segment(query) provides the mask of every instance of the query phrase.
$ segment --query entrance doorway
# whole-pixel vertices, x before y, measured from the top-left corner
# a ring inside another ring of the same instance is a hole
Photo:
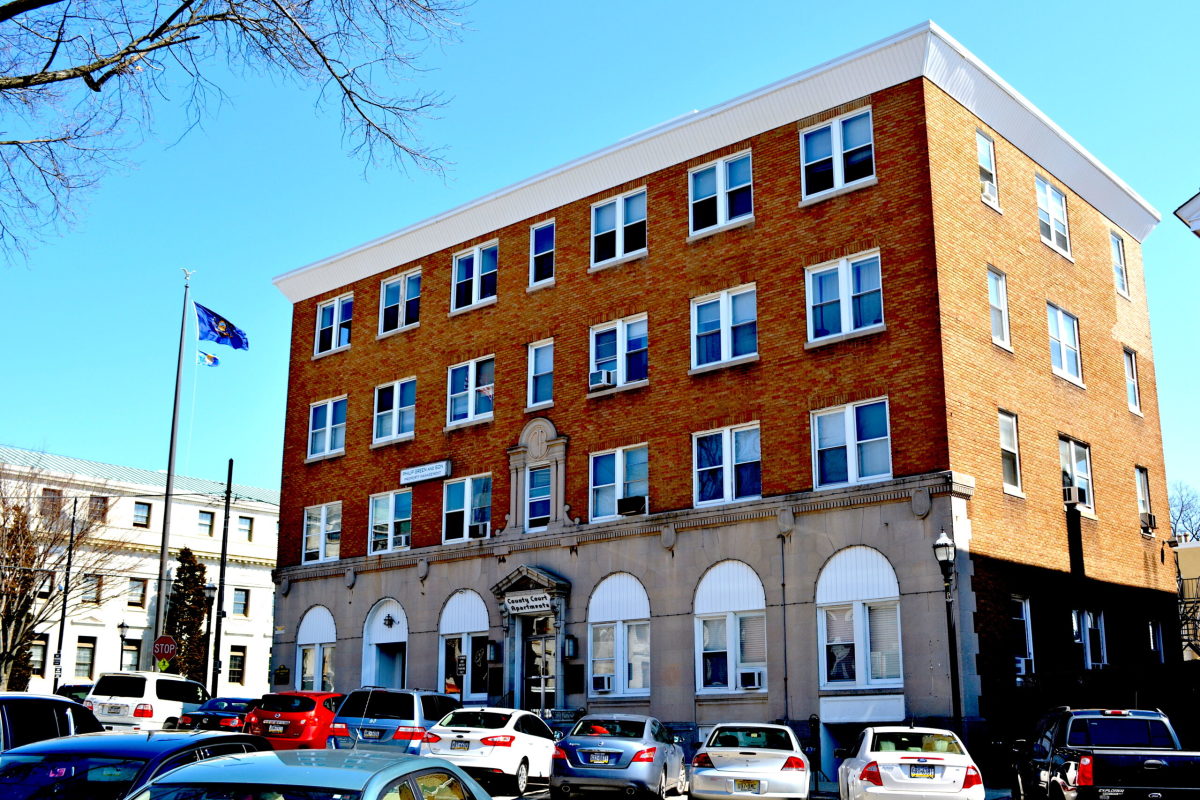
[[[376,645],[376,660],[375,685],[387,688],[404,688],[406,650],[406,642],[397,643],[383,643]]]
[[[557,632],[553,615],[526,616],[522,619],[524,632],[522,652],[523,656],[523,708],[545,716],[545,710],[555,707],[557,657],[556,638]]]

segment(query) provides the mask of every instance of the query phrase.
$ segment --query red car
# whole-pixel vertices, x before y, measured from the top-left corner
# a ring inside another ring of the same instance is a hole
[[[265,737],[275,750],[296,749],[325,749],[330,725],[343,698],[342,694],[325,692],[290,691],[264,695],[260,706],[249,713],[246,718],[245,732]]]

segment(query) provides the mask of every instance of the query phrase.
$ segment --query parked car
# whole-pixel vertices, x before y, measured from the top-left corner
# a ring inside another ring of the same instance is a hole
[[[185,713],[195,710],[210,697],[202,684],[173,674],[150,672],[116,672],[101,674],[84,702],[107,730],[169,730],[178,727],[180,719]]]
[[[567,736],[559,740],[552,762],[551,795],[558,800],[572,793],[600,790],[621,790],[662,798],[672,789],[681,794],[686,788],[686,771],[682,749],[659,720],[652,717],[624,714],[585,715],[575,725]]]
[[[55,695],[42,695],[19,692],[0,693],[0,752],[31,743],[75,734],[102,731],[103,727],[89,709],[69,699]]]
[[[1019,740],[1014,748],[1015,764],[1014,797],[1066,800],[1105,798],[1139,798],[1200,796],[1200,752],[1184,752],[1167,717],[1159,711],[1096,709],[1075,710],[1061,706],[1045,716],[1037,723],[1032,740]]]
[[[119,800],[153,778],[185,764],[229,754],[255,752],[270,749],[262,738],[238,733],[188,731],[122,732],[92,733],[45,741],[18,748],[0,756],[0,796],[8,800],[42,800],[53,797],[75,800]]]
[[[915,797],[942,797],[963,800],[984,800],[985,792],[980,773],[958,736],[947,729],[891,726],[865,728],[850,751],[838,751],[837,756],[845,758],[837,770],[840,800],[882,800],[890,797],[899,800],[910,800]]]
[[[690,797],[696,800],[720,800],[748,793],[758,797],[808,798],[810,777],[808,760],[792,730],[784,725],[757,723],[724,723],[716,726],[692,759],[687,788]]]
[[[344,695],[330,692],[287,691],[263,696],[258,707],[250,711],[246,717],[245,732],[265,737],[275,750],[296,749],[325,749],[329,730]]]
[[[82,683],[80,684],[68,684],[60,685],[54,694],[74,700],[81,703],[91,691],[93,684],[89,683]]]
[[[244,698],[220,697],[209,699],[193,712],[184,715],[180,718],[178,728],[183,729],[226,730],[241,731],[245,724],[247,714],[262,701],[258,698]]]
[[[443,760],[375,750],[316,751],[310,750],[239,755],[187,765],[156,780],[131,799],[138,800],[492,800],[483,788],[458,767]]]
[[[502,793],[518,796],[524,795],[529,778],[549,779],[555,746],[554,734],[541,718],[527,711],[507,708],[487,707],[481,708],[471,707],[453,711],[428,730],[423,739],[421,753],[443,758],[461,767],[477,778],[501,779]]]
[[[419,754],[426,731],[450,712],[461,707],[461,702],[452,696],[427,690],[365,687],[351,692],[345,698],[330,729],[329,746],[333,748],[352,747],[359,741],[391,746],[408,753]]]

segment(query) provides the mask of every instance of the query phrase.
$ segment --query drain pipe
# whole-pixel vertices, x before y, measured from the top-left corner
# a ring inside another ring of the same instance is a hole
[[[790,721],[790,696],[788,682],[789,681],[787,631],[786,568],[785,548],[787,540],[791,532],[790,525],[785,531],[781,520],[779,537],[781,554],[780,567],[781,610],[783,626],[783,635],[782,639],[783,651],[783,688],[785,708],[784,713],[784,722]]]

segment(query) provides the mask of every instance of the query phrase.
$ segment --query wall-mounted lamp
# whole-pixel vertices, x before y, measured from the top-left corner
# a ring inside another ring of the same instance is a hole
[[[500,661],[500,648],[497,642],[488,640],[486,647],[486,660],[490,663],[494,663]]]
[[[384,626],[389,629],[395,625],[396,621],[394,617],[389,613],[383,618],[382,622]]]

